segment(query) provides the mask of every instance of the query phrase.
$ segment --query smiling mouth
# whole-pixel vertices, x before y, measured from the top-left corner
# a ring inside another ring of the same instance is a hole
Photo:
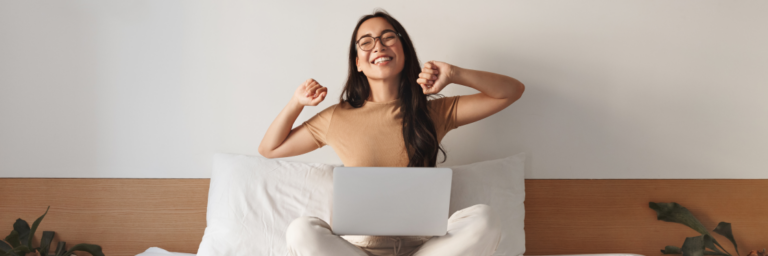
[[[377,65],[384,63],[385,64],[392,60],[392,57],[380,57],[376,59],[372,62],[372,64]]]

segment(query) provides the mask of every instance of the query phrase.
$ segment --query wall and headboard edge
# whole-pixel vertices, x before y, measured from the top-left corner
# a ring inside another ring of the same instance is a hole
[[[170,1],[64,2],[0,1],[0,105],[0,177],[31,178],[210,178],[211,155],[216,152],[257,155],[257,147],[270,124],[303,81],[312,77],[328,88],[328,98],[318,106],[305,108],[295,122],[296,126],[335,102],[346,80],[349,37],[358,18],[381,6],[405,25],[422,61],[440,60],[465,68],[484,70],[514,77],[527,85],[523,97],[508,108],[488,118],[453,130],[442,141],[448,153],[446,165],[452,166],[505,157],[522,151],[530,154],[525,178],[538,179],[768,179],[764,158],[768,150],[768,135],[767,102],[768,38],[768,1],[623,1],[597,0],[567,1],[418,1],[394,0],[378,7],[368,2],[327,3]],[[326,147],[291,160],[341,164],[334,151]],[[447,96],[472,94],[477,91],[461,85],[450,85],[441,92]]]

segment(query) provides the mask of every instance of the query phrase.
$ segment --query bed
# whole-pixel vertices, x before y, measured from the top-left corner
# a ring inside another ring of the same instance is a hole
[[[713,228],[720,221],[732,222],[741,253],[765,247],[764,241],[768,241],[768,233],[764,232],[768,219],[763,217],[768,207],[764,202],[768,199],[768,180],[525,180],[525,255],[618,253],[633,253],[647,255],[660,255],[659,249],[667,245],[680,245],[686,236],[693,236],[692,231],[683,225],[657,221],[654,212],[647,205],[649,201],[669,202],[675,201],[687,207],[708,227]],[[206,228],[206,216],[211,179],[44,179],[0,178],[0,191],[4,196],[0,204],[0,231],[9,233],[13,221],[18,217],[30,221],[41,215],[49,204],[52,208],[37,230],[52,230],[57,232],[56,239],[72,244],[84,242],[100,244],[108,255],[138,255],[142,253],[155,253],[159,255],[188,255],[197,253]],[[726,249],[733,250],[725,241]]]

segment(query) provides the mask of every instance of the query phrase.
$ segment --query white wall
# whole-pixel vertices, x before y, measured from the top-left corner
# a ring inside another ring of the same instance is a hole
[[[768,11],[768,1],[701,1],[697,0],[571,1],[532,0],[528,1],[386,1],[281,2],[252,1],[0,1],[0,177],[209,177],[212,152],[226,152],[256,155],[259,142],[271,121],[288,101],[294,89],[307,78],[314,78],[329,88],[329,97],[318,107],[304,109],[297,124],[336,102],[345,78],[348,40],[359,17],[383,6],[408,29],[422,61],[437,59],[463,67],[511,75],[527,85],[524,97],[509,108],[485,120],[450,132],[443,142],[448,151],[447,166],[497,158],[528,151],[527,178],[768,178]],[[332,149],[327,147],[292,160],[340,164]],[[472,89],[453,84],[444,91],[445,96],[472,93]]]

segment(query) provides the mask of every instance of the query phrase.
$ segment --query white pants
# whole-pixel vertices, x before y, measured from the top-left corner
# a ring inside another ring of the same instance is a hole
[[[289,226],[286,233],[287,244],[290,255],[297,256],[377,256],[390,255],[399,256],[403,255],[412,256],[440,256],[463,255],[484,256],[491,255],[496,249],[501,238],[499,224],[490,207],[483,204],[478,204],[455,212],[448,220],[448,232],[445,236],[425,237],[375,237],[353,236],[343,238],[333,234],[329,225],[324,221],[315,217],[300,217],[293,221]]]

